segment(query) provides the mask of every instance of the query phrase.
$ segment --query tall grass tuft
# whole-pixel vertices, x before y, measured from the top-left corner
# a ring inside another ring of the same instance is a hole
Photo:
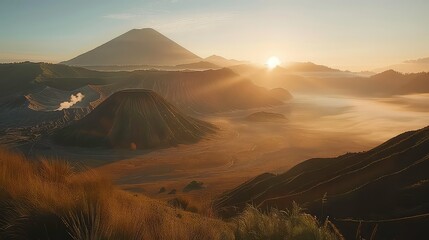
[[[235,219],[234,224],[235,239],[240,240],[260,240],[264,239],[279,240],[289,239],[300,240],[314,239],[327,240],[333,240],[342,239],[342,236],[338,236],[327,224],[321,226],[315,217],[302,212],[302,210],[298,205],[294,203],[292,209],[287,211],[283,211],[276,209],[271,209],[265,213],[252,206],[249,205],[241,215]]]
[[[171,207],[165,203],[150,199],[143,196],[135,196],[127,192],[115,188],[110,181],[95,171],[88,169],[77,173],[71,165],[64,161],[56,159],[36,159],[28,160],[22,155],[0,149],[0,239],[60,239],[69,240],[82,239],[86,240],[105,239],[112,239],[116,240],[127,239],[179,239],[205,239],[232,239],[233,235],[227,224],[217,219],[208,218]]]

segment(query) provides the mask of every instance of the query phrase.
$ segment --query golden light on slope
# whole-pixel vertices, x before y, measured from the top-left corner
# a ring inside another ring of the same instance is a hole
[[[281,64],[281,63],[278,57],[274,56],[271,56],[266,62],[266,64],[269,69],[273,69],[277,67],[277,66]]]

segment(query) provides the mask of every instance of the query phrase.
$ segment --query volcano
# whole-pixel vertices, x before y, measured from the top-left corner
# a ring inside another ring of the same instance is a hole
[[[160,33],[151,28],[145,28],[143,29],[134,29],[129,31],[94,49],[80,55],[70,60],[61,63],[74,66],[116,66],[137,65],[160,66],[173,66],[181,64],[187,64],[201,61],[201,58]]]
[[[206,135],[215,131],[216,127],[206,122],[192,118],[181,113],[172,105],[166,101],[160,96],[151,90],[134,89],[130,90],[125,90],[115,93],[102,103],[87,116],[71,125],[57,131],[54,135],[54,139],[58,144],[85,147],[96,147],[119,148],[140,149],[159,148],[173,146],[178,144],[195,143]]]

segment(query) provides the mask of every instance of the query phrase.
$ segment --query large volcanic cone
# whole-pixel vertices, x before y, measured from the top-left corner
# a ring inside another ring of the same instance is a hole
[[[209,123],[184,115],[160,96],[151,90],[134,90],[121,91],[114,94],[107,99],[89,114],[87,116],[73,124],[58,131],[54,136],[55,141],[61,144],[88,147],[129,148],[135,149],[136,148],[141,149],[167,147],[183,143],[192,143],[197,141],[205,135],[214,131],[215,127]]]
[[[155,30],[150,28],[134,29],[127,32],[94,49],[80,55],[70,60],[63,62],[65,64],[75,66],[114,66],[139,65],[162,66],[172,66],[180,64],[185,64],[198,62],[202,60],[201,58]]]

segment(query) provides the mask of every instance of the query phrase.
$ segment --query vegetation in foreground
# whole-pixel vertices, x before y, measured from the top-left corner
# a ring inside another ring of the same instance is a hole
[[[301,208],[296,204],[294,202],[292,210],[288,211],[283,211],[276,209],[272,209],[266,213],[263,213],[255,207],[248,206],[242,214],[234,220],[235,227],[234,231],[235,239],[246,240],[250,239],[254,240],[265,239],[277,240],[290,239],[321,239],[328,240],[343,239],[342,235],[332,223],[327,218],[322,226],[320,226],[316,218],[311,215],[303,213]]]
[[[267,213],[263,213],[252,207],[248,207],[243,214],[227,222],[174,208],[165,203],[129,193],[115,188],[110,181],[92,170],[75,171],[71,165],[61,160],[39,159],[29,161],[22,155],[0,149],[0,239],[167,239],[304,239],[341,239],[335,228],[327,222],[321,226],[313,216],[302,213],[296,205],[290,212],[272,210]]]

